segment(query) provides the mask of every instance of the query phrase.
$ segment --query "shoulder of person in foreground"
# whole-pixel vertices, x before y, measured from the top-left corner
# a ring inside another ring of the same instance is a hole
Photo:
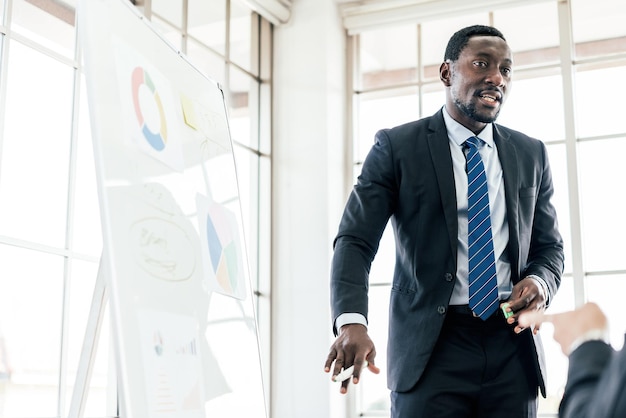
[[[571,352],[569,358],[568,378],[559,412],[560,418],[594,418],[598,417],[609,418],[626,417],[626,350],[614,351],[609,344],[599,339],[595,339],[584,342]]]

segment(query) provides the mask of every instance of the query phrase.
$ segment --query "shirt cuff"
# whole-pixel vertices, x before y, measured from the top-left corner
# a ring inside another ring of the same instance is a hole
[[[597,329],[592,329],[586,332],[575,340],[569,347],[567,355],[571,355],[570,354],[584,343],[591,341],[602,341],[609,344],[609,340],[608,329],[604,328],[599,328]]]
[[[335,327],[338,333],[342,326],[349,324],[363,324],[367,329],[367,321],[364,315],[357,313],[343,313],[336,318],[335,323]]]
[[[545,307],[549,306],[549,301],[550,303],[548,288],[546,281],[542,278],[536,275],[528,275],[526,277],[531,279],[538,283],[539,287],[543,290],[543,294],[545,302]]]

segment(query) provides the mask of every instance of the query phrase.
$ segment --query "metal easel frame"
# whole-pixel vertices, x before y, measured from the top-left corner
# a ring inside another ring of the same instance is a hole
[[[78,367],[68,417],[71,418],[79,418],[83,417],[97,349],[101,329],[107,303],[109,299],[109,293],[107,283],[107,267],[104,257],[101,257],[92,299],[90,311],[84,337],[83,344]],[[117,417],[121,416],[120,412],[123,408],[124,403],[122,397],[122,391],[117,390]],[[120,382],[118,372],[118,388]]]

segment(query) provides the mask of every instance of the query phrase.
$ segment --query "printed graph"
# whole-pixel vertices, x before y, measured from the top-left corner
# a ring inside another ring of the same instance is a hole
[[[138,122],[143,136],[150,146],[156,150],[161,151],[165,148],[167,141],[167,125],[162,102],[149,73],[139,66],[134,68],[131,75],[132,96],[135,113]]]
[[[183,117],[178,95],[173,89],[171,80],[166,77],[157,65],[132,46],[128,42],[113,35],[113,43],[115,54],[115,62],[120,102],[117,110],[126,132],[124,139],[137,150],[179,172],[183,171],[185,167],[183,152],[183,140],[184,136],[181,132]]]
[[[225,207],[216,202],[212,201],[207,197],[198,195],[197,200],[199,221],[202,241],[204,246],[203,253],[205,272],[211,277],[212,281],[207,287],[220,293],[241,299],[245,297],[244,273],[242,256],[243,252],[239,237],[240,233],[235,215]]]

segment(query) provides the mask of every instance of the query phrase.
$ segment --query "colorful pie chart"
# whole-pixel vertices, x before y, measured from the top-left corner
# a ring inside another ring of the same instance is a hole
[[[132,73],[132,91],[133,101],[136,117],[143,136],[151,147],[158,151],[164,150],[167,141],[167,128],[163,106],[159,95],[152,80],[147,72],[141,67],[135,67]],[[154,103],[152,108],[157,110],[159,123],[152,123],[150,127],[144,114],[149,103],[146,103],[145,97],[151,98]],[[141,91],[147,88],[148,94],[142,94]]]
[[[225,209],[214,203],[209,209],[206,228],[210,258],[217,281],[223,291],[230,295],[236,295],[238,291],[239,261],[237,244],[234,238],[233,231],[230,230],[228,219],[228,214]]]

